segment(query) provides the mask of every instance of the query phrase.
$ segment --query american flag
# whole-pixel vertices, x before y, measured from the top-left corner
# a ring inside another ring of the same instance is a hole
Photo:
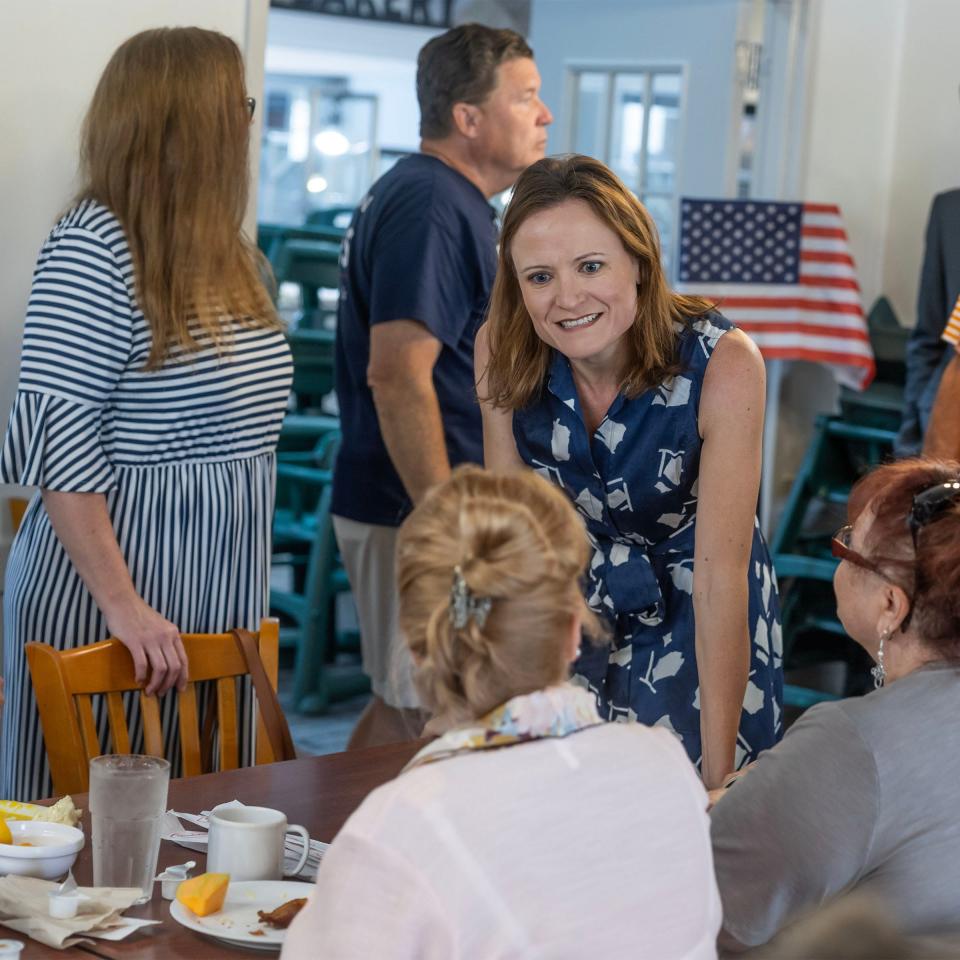
[[[831,367],[838,382],[861,390],[867,386],[875,375],[875,363],[861,301],[860,291],[839,208],[835,205],[745,200],[708,200],[683,198],[680,203],[679,291],[716,300],[722,313],[752,337],[766,358],[816,361]]]
[[[942,336],[942,339],[960,350],[960,299],[959,297],[948,320],[947,324]]]

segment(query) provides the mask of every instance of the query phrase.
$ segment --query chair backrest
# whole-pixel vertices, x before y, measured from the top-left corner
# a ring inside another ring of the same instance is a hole
[[[294,368],[292,390],[296,400],[296,409],[301,410],[320,407],[324,396],[334,390],[335,344],[335,332],[316,329],[293,329],[287,331],[286,335],[291,351]]]
[[[22,523],[23,517],[30,502],[26,498],[16,497],[10,497],[8,500],[8,505],[12,526],[15,534]]]
[[[340,243],[321,239],[286,239],[277,257],[276,274],[278,283],[291,282],[300,284],[304,291],[303,310],[308,311],[317,308],[316,295],[320,287],[338,289],[340,280]]]
[[[124,694],[138,691],[144,739],[143,753],[164,757],[164,741],[158,698],[146,695],[135,678],[131,655],[121,642],[113,639],[64,651],[39,643],[27,643],[26,653],[37,700],[54,787],[58,793],[85,792],[88,788],[88,761],[104,753],[130,753],[131,741],[126,719]],[[182,634],[188,660],[189,682],[177,699],[183,776],[193,776],[209,771],[216,734],[220,770],[239,767],[238,679],[250,675],[258,700],[256,764],[294,758],[289,732],[276,699],[279,629],[277,619],[264,618],[259,633],[240,636],[244,630],[223,634]],[[99,742],[92,699],[99,694],[105,698],[111,749]],[[197,684],[211,681],[215,690],[206,717],[200,718]]]
[[[355,206],[339,205],[315,210],[308,214],[305,220],[305,226],[315,228],[326,228],[330,230],[336,230],[345,231],[349,227],[355,211]]]

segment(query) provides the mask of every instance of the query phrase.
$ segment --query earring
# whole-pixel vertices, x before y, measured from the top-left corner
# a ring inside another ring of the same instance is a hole
[[[884,629],[880,635],[879,646],[877,654],[877,663],[871,670],[871,674],[874,680],[874,688],[878,689],[883,686],[886,678],[886,673],[884,663],[884,644],[886,639],[888,639],[891,633],[889,629]]]

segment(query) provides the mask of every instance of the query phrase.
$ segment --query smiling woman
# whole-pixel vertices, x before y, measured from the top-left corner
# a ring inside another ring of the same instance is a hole
[[[582,515],[595,548],[586,583],[588,605],[608,620],[615,638],[615,652],[587,649],[574,666],[579,681],[594,692],[604,717],[665,725],[678,735],[710,787],[779,739],[782,686],[779,609],[769,555],[755,520],[764,404],[764,365],[754,345],[705,301],[673,293],[663,277],[657,231],[647,211],[603,163],[577,155],[540,161],[521,175],[504,219],[497,276],[488,319],[477,340],[478,391],[483,412],[485,462],[496,469],[529,465],[564,489]]]

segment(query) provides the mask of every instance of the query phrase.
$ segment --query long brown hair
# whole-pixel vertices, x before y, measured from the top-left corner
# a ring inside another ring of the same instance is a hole
[[[490,358],[487,370],[488,401],[496,407],[514,410],[525,407],[538,396],[548,372],[551,348],[538,337],[524,304],[510,249],[518,229],[531,215],[573,199],[585,201],[602,221],[618,235],[626,251],[639,262],[639,278],[636,319],[626,337],[628,372],[620,388],[630,398],[680,372],[675,324],[709,311],[712,305],[704,299],[677,294],[668,287],[661,265],[659,237],[651,215],[609,168],[593,158],[576,154],[542,159],[528,167],[517,181],[505,214],[500,237],[499,260],[488,316]]]
[[[587,606],[579,582],[591,553],[583,522],[563,492],[533,472],[494,473],[472,466],[460,466],[447,481],[431,490],[401,527],[396,550],[400,625],[417,666],[415,680],[425,706],[451,722],[475,719],[514,696],[562,682],[570,671],[565,646],[572,617],[579,616],[586,634],[598,640],[605,638],[605,628]],[[455,628],[451,616],[451,590],[456,566],[473,596],[491,599],[491,608],[481,626],[472,616],[463,627]]]
[[[138,302],[150,326],[153,338],[146,369],[159,368],[173,350],[197,351],[207,337],[219,349],[226,345],[228,317],[257,326],[280,326],[263,280],[270,275],[265,259],[241,232],[248,194],[249,109],[246,102],[242,54],[234,41],[220,33],[193,27],[152,29],[131,37],[115,51],[102,75],[85,118],[81,140],[81,189],[77,199],[94,199],[110,209],[123,226],[132,256]]]

